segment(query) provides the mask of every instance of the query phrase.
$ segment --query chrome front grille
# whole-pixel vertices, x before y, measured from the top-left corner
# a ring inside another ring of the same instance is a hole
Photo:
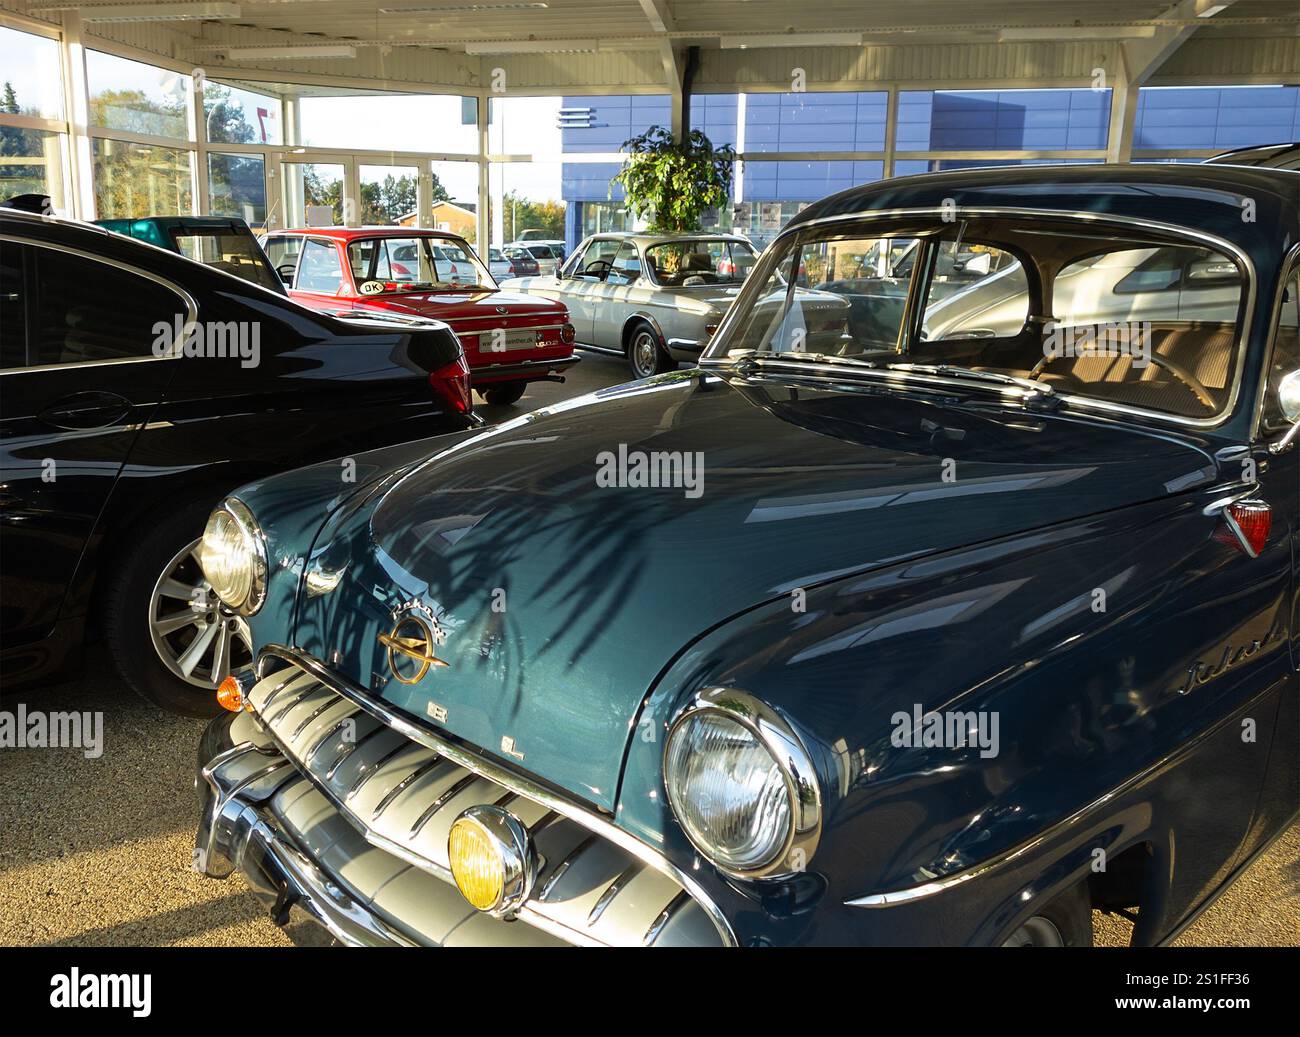
[[[612,823],[484,760],[388,711],[386,706],[299,653],[279,649],[280,659],[294,664],[268,674],[247,693],[247,707],[261,729],[323,799],[374,848],[451,884],[447,840],[452,821],[469,806],[494,803],[510,811],[526,826],[539,857],[539,873],[530,898],[519,911],[518,919],[568,943],[604,945],[722,945],[734,942],[726,922],[685,875]]]

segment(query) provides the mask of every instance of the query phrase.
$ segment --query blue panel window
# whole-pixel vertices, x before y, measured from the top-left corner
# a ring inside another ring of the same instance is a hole
[[[756,93],[746,95],[745,148],[746,153],[880,151],[884,149],[888,114],[888,95],[884,92],[817,92],[813,93]]]
[[[612,95],[608,96],[563,96],[557,119],[561,132],[561,148],[565,154],[618,152],[625,141],[655,125],[669,125],[671,118],[671,102],[667,96]]]
[[[1135,149],[1192,149],[1219,150],[1292,141],[1300,138],[1300,86],[1248,86],[1244,87],[1145,87],[1139,93],[1133,144]]]
[[[738,108],[738,94],[701,94],[692,95],[690,105],[691,127],[704,133],[715,147],[729,145],[733,147],[737,146]]]
[[[905,91],[899,92],[896,149],[903,151],[958,150],[1084,150],[1105,148],[1109,118],[1110,91],[1086,89],[1047,89],[1043,90]]]
[[[746,161],[744,165],[743,193],[745,202],[774,202],[779,201],[810,202],[842,190],[879,180],[883,175],[883,161]]]

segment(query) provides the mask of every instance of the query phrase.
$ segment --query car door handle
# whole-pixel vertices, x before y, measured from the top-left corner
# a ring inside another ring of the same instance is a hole
[[[132,402],[117,393],[105,391],[86,391],[67,396],[55,402],[38,413],[38,418],[49,425],[62,429],[80,431],[106,428],[122,423],[133,410]]]

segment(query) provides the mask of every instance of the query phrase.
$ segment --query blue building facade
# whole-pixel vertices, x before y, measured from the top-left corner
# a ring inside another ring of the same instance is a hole
[[[704,132],[715,145],[731,144],[747,157],[738,169],[731,211],[709,214],[708,226],[739,231],[764,244],[803,206],[830,193],[883,178],[886,165],[880,155],[887,147],[889,95],[886,91],[693,95],[691,99],[691,126]],[[1111,96],[1108,88],[1023,90],[904,90],[897,93],[894,176],[976,166],[1104,161],[1097,153],[1107,147]],[[1160,150],[1216,150],[1300,138],[1300,88],[1288,86],[1143,88],[1140,92],[1133,145],[1137,159],[1158,160]],[[610,153],[635,134],[670,121],[669,98],[655,96],[565,96],[560,121],[564,154]],[[622,190],[609,186],[619,163],[564,163],[561,177],[569,248],[592,232],[629,228]],[[1010,158],[945,157],[944,152],[1093,152],[1076,157]],[[816,159],[762,157],[817,152]]]

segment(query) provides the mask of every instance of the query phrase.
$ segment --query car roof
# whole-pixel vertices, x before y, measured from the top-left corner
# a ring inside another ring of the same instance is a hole
[[[1135,163],[982,168],[908,176],[848,189],[809,206],[790,221],[782,232],[782,237],[817,221],[917,209],[933,212],[991,209],[1092,218],[1109,217],[1122,222],[1145,221],[1217,236],[1251,254],[1256,262],[1276,261],[1300,235],[1300,183],[1294,171],[1228,165]]]
[[[279,229],[269,232],[267,236],[272,237],[279,235],[302,235],[331,238],[343,241],[382,237],[407,237],[420,236],[451,240],[457,242],[465,242],[466,238],[452,232],[433,229],[395,226],[341,227],[295,227]]]
[[[0,207],[0,228],[15,233],[19,238],[37,243],[61,245],[156,273],[185,287],[193,281],[202,282],[209,278],[232,279],[256,289],[284,298],[283,294],[240,277],[186,257],[176,251],[87,222],[63,217],[37,214]]]
[[[1269,167],[1300,171],[1300,142],[1285,142],[1275,144],[1245,147],[1231,150],[1205,160],[1207,164],[1224,164]]]
[[[752,245],[748,238],[738,234],[722,232],[697,232],[678,234],[668,234],[641,232],[607,232],[591,235],[591,239],[613,239],[633,241],[644,247],[667,243],[699,241],[728,241]]]

